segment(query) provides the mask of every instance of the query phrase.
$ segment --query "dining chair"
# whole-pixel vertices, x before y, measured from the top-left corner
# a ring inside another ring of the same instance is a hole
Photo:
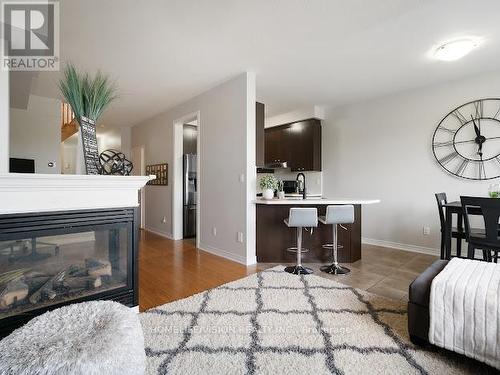
[[[451,259],[451,253],[445,254],[446,249],[445,248],[446,224],[445,213],[445,209],[444,205],[447,204],[447,197],[446,193],[436,193],[435,196],[437,202],[439,213],[440,222],[441,228],[441,259]],[[452,227],[451,237],[457,239],[456,250],[456,256],[461,257],[461,248],[462,240],[467,238],[465,232],[461,227],[461,221],[462,219],[459,215],[458,220],[459,227]]]
[[[479,249],[483,251],[483,260],[498,263],[498,253],[500,250],[499,223],[500,213],[500,199],[491,198],[475,197],[462,196],[461,201],[464,217],[466,239],[469,243],[468,248],[468,258],[474,259],[475,250]],[[479,207],[481,211],[484,222],[485,231],[482,233],[471,231],[469,211],[471,207]]]

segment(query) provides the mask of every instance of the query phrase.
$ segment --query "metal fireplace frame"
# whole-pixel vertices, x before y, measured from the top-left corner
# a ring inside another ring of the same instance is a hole
[[[0,215],[0,241],[6,241],[45,236],[49,236],[117,228],[126,223],[128,227],[127,272],[127,285],[114,289],[55,303],[51,305],[33,309],[20,314],[0,319],[0,338],[4,337],[17,328],[23,325],[33,318],[46,312],[62,306],[85,301],[96,300],[113,300],[130,307],[137,306],[139,301],[138,280],[138,253],[139,249],[138,216],[139,212],[137,207],[125,207],[123,208],[115,208],[46,212],[12,214]]]

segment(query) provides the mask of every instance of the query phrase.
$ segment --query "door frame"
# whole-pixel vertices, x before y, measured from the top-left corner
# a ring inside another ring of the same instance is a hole
[[[172,179],[173,183],[172,194],[172,236],[174,240],[179,240],[183,239],[183,148],[183,124],[196,120],[198,132],[197,137],[197,193],[196,216],[196,246],[199,247],[200,240],[201,216],[201,191],[202,181],[200,171],[200,167],[202,158],[201,147],[201,142],[202,132],[200,111],[196,111],[185,115],[173,121],[173,166]]]
[[[145,160],[145,145],[139,145],[131,148],[131,155],[134,155],[134,149],[138,149],[140,157],[140,165],[138,166],[134,165],[134,169],[139,167],[138,176],[144,176],[146,171]],[[139,190],[140,194],[140,229],[145,229],[145,187],[143,187]]]

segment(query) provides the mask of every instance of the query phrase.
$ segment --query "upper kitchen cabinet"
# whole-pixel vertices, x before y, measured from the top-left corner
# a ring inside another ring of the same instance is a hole
[[[290,149],[288,143],[288,138],[287,131],[286,127],[282,126],[277,126],[265,130],[265,164],[269,166],[281,163],[286,162],[290,159]]]
[[[265,161],[266,165],[280,163],[286,161],[289,167],[293,171],[321,171],[321,124],[320,120],[314,119],[311,119],[265,129]]]
[[[321,171],[321,124],[320,120],[314,119],[309,119],[288,125],[288,143],[291,151],[290,153],[289,166],[292,171]]]
[[[263,167],[265,163],[265,104],[257,102],[256,105],[256,166]]]

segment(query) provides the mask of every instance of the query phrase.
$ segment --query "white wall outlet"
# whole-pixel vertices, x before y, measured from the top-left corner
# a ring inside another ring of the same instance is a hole
[[[430,227],[428,226],[423,226],[423,235],[426,236],[430,235]]]
[[[213,236],[216,236],[217,234],[217,229],[218,228],[214,227],[213,226],[212,231]]]
[[[243,173],[239,175],[239,181],[240,183],[244,183],[245,181],[245,173],[244,175]]]
[[[164,217],[163,215],[162,221],[161,222],[165,224],[167,220],[165,215]]]
[[[241,232],[237,232],[237,240],[239,243],[243,243],[244,239],[243,238],[243,233]]]

